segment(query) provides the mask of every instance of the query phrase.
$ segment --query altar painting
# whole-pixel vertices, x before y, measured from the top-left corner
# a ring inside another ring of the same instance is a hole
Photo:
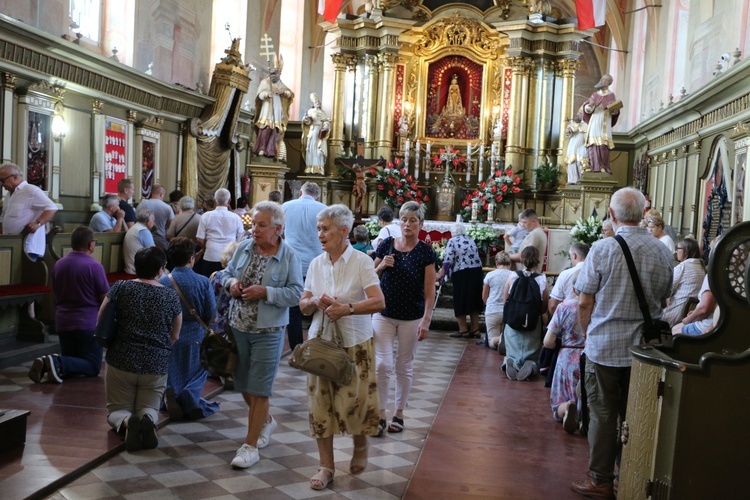
[[[450,56],[431,63],[428,70],[428,87],[425,126],[425,136],[429,138],[470,140],[478,138],[480,133],[483,69],[481,65],[463,56]]]

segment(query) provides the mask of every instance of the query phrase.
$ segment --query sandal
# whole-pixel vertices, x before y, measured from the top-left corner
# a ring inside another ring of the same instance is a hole
[[[469,330],[461,332],[460,330],[456,332],[449,335],[450,338],[468,338],[466,337],[469,333]]]
[[[335,469],[330,468],[319,465],[318,471],[315,475],[311,477],[310,481],[310,485],[311,489],[316,490],[322,490],[326,488],[333,481]],[[330,474],[326,474],[327,471]]]
[[[480,330],[478,330],[471,332],[467,332],[464,336],[464,338],[471,339],[477,339],[482,337]]]
[[[378,427],[378,431],[376,435],[373,437],[383,437],[385,429],[386,429],[388,425],[386,420],[384,419],[380,419],[379,422]]]
[[[388,432],[391,433],[399,433],[403,432],[404,428],[404,420],[395,416],[394,416],[390,425],[388,428]]]
[[[355,475],[362,473],[366,469],[368,461],[367,455],[368,447],[367,445],[360,447],[355,447],[353,452],[353,456],[350,463],[350,474]],[[358,453],[365,456],[357,456]]]

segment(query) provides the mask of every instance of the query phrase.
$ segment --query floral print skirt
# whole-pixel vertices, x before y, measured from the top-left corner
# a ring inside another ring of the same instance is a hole
[[[320,377],[308,374],[308,395],[311,436],[316,439],[329,437],[338,434],[361,435],[376,435],[378,431],[379,411],[376,382],[374,340],[371,338],[364,342],[345,349],[350,358],[355,364],[354,375],[349,385],[341,386]]]

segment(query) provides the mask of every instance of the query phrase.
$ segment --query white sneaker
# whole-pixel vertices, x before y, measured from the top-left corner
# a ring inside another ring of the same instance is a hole
[[[251,446],[247,444],[243,444],[237,451],[235,458],[231,462],[232,467],[239,468],[248,468],[259,462],[259,454],[257,448]]]
[[[271,421],[264,424],[260,432],[257,442],[257,448],[260,449],[267,447],[270,443],[270,439],[271,435],[277,427],[277,423],[271,415]]]

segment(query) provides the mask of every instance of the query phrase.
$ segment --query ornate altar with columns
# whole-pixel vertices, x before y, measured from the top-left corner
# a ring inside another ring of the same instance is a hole
[[[354,141],[363,139],[365,159],[402,157],[422,189],[428,189],[435,201],[444,178],[444,163],[438,161],[441,151],[454,151],[459,159],[450,166],[456,183],[453,211],[457,212],[461,198],[486,178],[504,160],[506,168],[524,171],[526,185],[534,187],[533,169],[549,158],[562,164],[565,148],[565,120],[572,116],[579,41],[590,34],[576,30],[575,24],[557,22],[541,13],[529,13],[528,6],[493,1],[483,10],[467,3],[414,1],[401,6],[384,11],[375,8],[369,15],[339,17],[334,24],[322,24],[336,39],[331,55],[334,65],[334,100],[328,174],[336,177],[333,159],[351,150]],[[571,224],[585,212],[584,202],[567,204],[571,195],[585,199],[589,184],[583,184],[572,193],[538,197],[534,190],[517,195],[512,205],[497,206],[495,219],[513,221],[518,211],[531,207],[562,225]],[[444,194],[439,209],[444,219],[446,210]],[[433,201],[428,217],[439,214]],[[595,192],[612,189],[597,183]]]

